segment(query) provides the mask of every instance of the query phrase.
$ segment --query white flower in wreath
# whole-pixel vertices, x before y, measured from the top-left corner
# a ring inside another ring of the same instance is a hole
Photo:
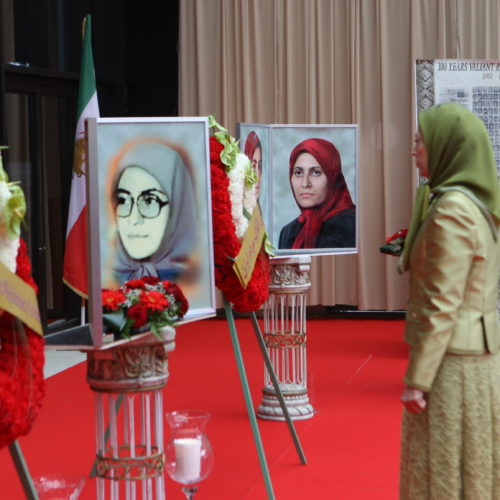
[[[12,272],[16,272],[16,260],[21,238],[18,237],[12,238],[8,230],[7,209],[8,203],[11,197],[11,192],[7,183],[7,182],[0,180],[0,262],[3,264]]]
[[[23,191],[17,182],[9,182],[8,176],[3,167],[2,158],[0,153],[0,262],[6,266],[11,272],[15,272],[17,266],[16,262],[20,241],[20,225],[26,212],[26,205]],[[0,151],[6,148],[6,146],[0,146]]]
[[[246,158],[245,172],[245,181],[243,203],[244,214],[249,220],[257,204],[257,193],[256,189],[257,183],[257,178],[255,173],[251,166],[251,162],[246,155],[242,155]]]
[[[248,226],[249,220],[257,202],[255,192],[255,183],[250,183],[247,178],[251,165],[250,161],[246,155],[239,153],[237,154],[235,164],[227,173],[229,180],[229,191],[232,208],[232,217],[236,230],[236,234],[239,239],[243,238]]]

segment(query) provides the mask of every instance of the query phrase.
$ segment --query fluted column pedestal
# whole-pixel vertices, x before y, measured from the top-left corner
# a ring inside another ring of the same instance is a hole
[[[139,335],[137,339],[106,349],[90,350],[87,354],[87,380],[95,395],[97,500],[135,499],[165,500],[164,468],[163,397],[162,390],[168,379],[168,354],[175,349],[175,329],[164,327],[161,340],[151,333]]]
[[[309,275],[311,256],[271,258],[271,278],[269,286],[269,297],[264,306],[264,341],[276,375],[291,419],[300,420],[311,418],[315,412],[309,401],[307,386],[306,311],[306,295],[310,286]],[[264,378],[263,399],[257,410],[257,417],[269,420],[285,420],[281,407],[268,372],[265,367]]]

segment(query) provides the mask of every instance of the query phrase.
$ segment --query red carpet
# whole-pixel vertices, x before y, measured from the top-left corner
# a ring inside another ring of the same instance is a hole
[[[399,402],[406,352],[402,339],[402,320],[308,320],[309,395],[317,414],[310,420],[295,423],[309,465],[301,466],[285,423],[259,421],[260,428],[275,493],[277,499],[391,500],[397,498],[399,439],[401,406]],[[227,322],[220,320],[208,320],[182,326],[177,330],[177,346],[170,358],[170,379],[165,390],[165,410],[197,408],[209,410],[212,414],[207,433],[214,449],[215,465],[212,473],[200,486],[196,499],[265,499],[266,495],[232,349]],[[32,476],[60,472],[88,475],[92,465],[95,451],[93,396],[85,381],[85,363],[47,379],[47,394],[42,411],[30,435],[19,440]],[[242,350],[255,407],[259,404],[263,380],[263,361],[249,320],[239,319],[237,325]],[[4,449],[0,453],[1,498],[7,500],[24,499],[23,493],[8,451]],[[167,496],[169,500],[185,499],[179,485],[167,478]],[[89,479],[80,497],[84,500],[95,499],[95,483]]]

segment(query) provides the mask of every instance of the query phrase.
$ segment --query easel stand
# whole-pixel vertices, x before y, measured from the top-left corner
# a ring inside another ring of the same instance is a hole
[[[260,465],[265,484],[268,499],[274,500],[275,498],[266,458],[254,409],[245,368],[241,352],[232,309],[226,298],[224,296],[224,308],[230,331],[232,343],[248,414],[257,451]],[[258,322],[254,313],[252,311],[251,316],[252,324],[266,365],[268,369],[275,388],[278,399],[282,405],[282,410],[297,451],[301,464],[306,465],[307,461],[303,451],[294,426],[291,420],[276,377],[264,343]]]
[[[10,453],[23,488],[27,500],[38,500],[38,495],[36,491],[30,474],[19,445],[17,440],[8,445],[8,448]]]
[[[269,287],[269,297],[264,306],[264,339],[266,348],[272,363],[272,368],[278,379],[287,410],[292,420],[302,420],[312,418],[315,412],[309,401],[307,385],[306,316],[306,294],[310,287],[309,275],[311,256],[296,256],[287,258],[271,258],[271,277]],[[269,369],[266,365],[264,377],[263,399],[256,413],[259,418],[270,420],[285,420],[285,415]]]
[[[106,349],[94,349],[87,352],[87,380],[95,395],[96,427],[96,453],[97,499],[165,500],[163,432],[163,391],[168,379],[168,354],[175,349],[175,329],[164,327],[162,340],[152,334]]]

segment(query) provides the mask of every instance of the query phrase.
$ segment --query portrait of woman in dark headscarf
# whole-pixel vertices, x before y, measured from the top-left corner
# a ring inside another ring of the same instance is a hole
[[[329,141],[319,138],[309,138],[296,145],[291,154],[289,165],[289,175],[292,192],[295,200],[301,211],[299,216],[281,229],[278,245],[280,249],[335,248],[348,248],[356,246],[355,207],[342,172],[340,155],[336,147]]]
[[[162,139],[149,138],[130,142],[113,159],[110,171],[110,182],[108,187],[111,216],[115,226],[114,241],[114,259],[111,265],[113,280],[118,284],[145,276],[154,276],[164,280],[175,281],[188,270],[192,271],[192,257],[197,241],[197,230],[193,184],[189,160],[185,153]]]
[[[256,132],[252,130],[248,135],[245,142],[244,153],[249,159],[251,163],[253,169],[257,175],[256,189],[255,193],[258,200],[259,199],[262,174],[262,155],[263,155],[261,142]]]

